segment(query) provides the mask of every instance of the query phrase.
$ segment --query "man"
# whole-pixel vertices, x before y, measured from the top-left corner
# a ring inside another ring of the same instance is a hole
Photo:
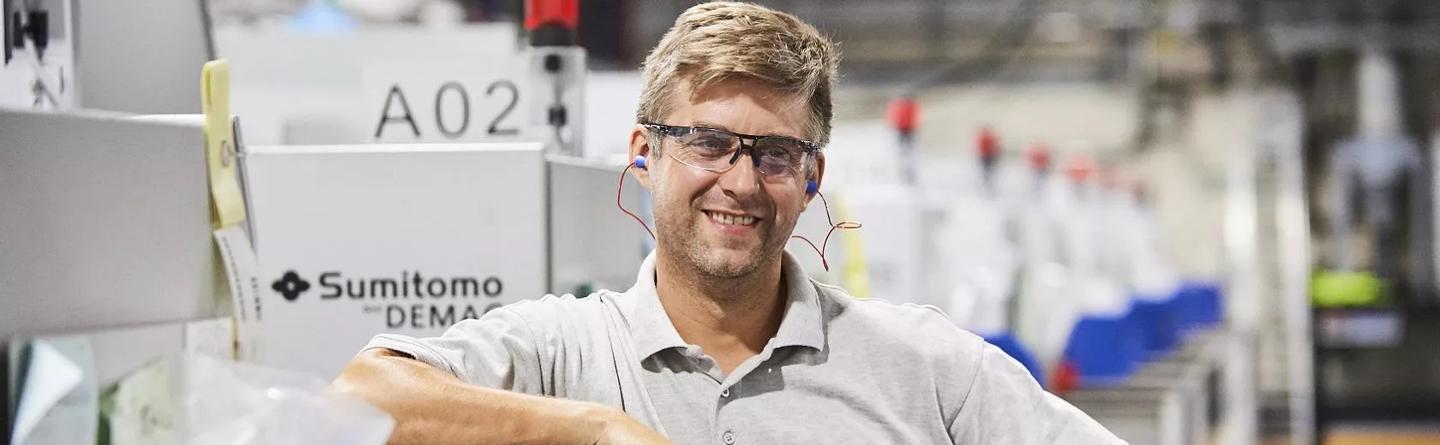
[[[798,219],[823,180],[825,160],[820,148],[828,139],[837,56],[831,42],[791,15],[748,4],[705,3],[686,10],[646,60],[638,123],[630,135],[630,156],[640,157],[634,177],[652,192],[657,241],[631,289],[623,293],[603,291],[585,298],[553,297],[511,305],[454,326],[439,339],[378,335],[334,383],[390,412],[398,421],[391,443],[701,444],[850,443],[1114,443],[1119,441],[1087,416],[1041,389],[1023,367],[977,337],[961,330],[934,308],[855,300],[841,289],[814,283],[783,249]]]

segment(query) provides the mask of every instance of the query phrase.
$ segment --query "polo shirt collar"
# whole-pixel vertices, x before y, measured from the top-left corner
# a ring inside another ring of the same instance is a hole
[[[791,346],[807,347],[819,350],[824,348],[824,330],[819,299],[815,286],[808,278],[800,264],[786,251],[782,259],[782,279],[787,290],[788,299],[785,312],[777,332],[766,349],[775,349]],[[636,300],[629,318],[639,360],[643,361],[663,350],[686,347],[687,343],[682,340],[659,300],[655,280],[655,254],[653,251],[642,263],[634,285],[627,293]]]

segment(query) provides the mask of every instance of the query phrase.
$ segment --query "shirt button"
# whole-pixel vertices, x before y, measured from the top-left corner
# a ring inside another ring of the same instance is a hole
[[[724,445],[732,445],[735,443],[735,439],[733,433],[727,430],[723,433],[722,438]]]
[[[729,389],[724,389],[726,390],[722,390],[721,394],[722,398],[726,398],[730,397],[730,393]]]

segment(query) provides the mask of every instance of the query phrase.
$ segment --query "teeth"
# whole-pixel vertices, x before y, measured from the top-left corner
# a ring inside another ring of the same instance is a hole
[[[754,217],[742,216],[737,216],[712,212],[706,212],[710,218],[722,224],[731,225],[752,225],[756,220]]]

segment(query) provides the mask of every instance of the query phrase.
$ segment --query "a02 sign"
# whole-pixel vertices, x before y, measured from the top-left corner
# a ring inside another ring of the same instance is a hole
[[[482,61],[445,61],[377,62],[367,65],[363,76],[367,108],[362,112],[370,125],[372,142],[383,143],[444,142],[498,142],[523,140],[529,125],[529,103],[534,100],[524,76],[526,66],[520,54],[497,54],[494,59]]]

